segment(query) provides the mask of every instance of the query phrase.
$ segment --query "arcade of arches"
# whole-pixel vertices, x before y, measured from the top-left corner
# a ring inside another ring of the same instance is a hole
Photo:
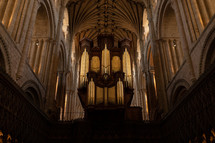
[[[0,0],[0,143],[8,143],[13,142],[17,143],[74,142],[80,143],[103,142],[136,142],[159,142],[198,143],[215,142],[215,48],[215,2],[211,0]]]

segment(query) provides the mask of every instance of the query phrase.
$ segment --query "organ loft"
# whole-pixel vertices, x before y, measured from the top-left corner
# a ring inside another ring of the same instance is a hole
[[[80,42],[81,51],[80,78],[78,93],[81,103],[85,110],[85,118],[88,119],[95,119],[95,120],[100,118],[105,119],[111,119],[122,120],[126,119],[137,120],[141,120],[142,118],[141,108],[130,107],[131,102],[133,97],[133,87],[132,80],[133,82],[132,71],[132,60],[130,55],[131,51],[131,41],[128,39],[124,39],[117,43],[114,39],[114,35],[98,35],[98,42],[95,47],[94,44],[90,39],[82,39]],[[132,112],[140,113],[138,114],[132,114]]]

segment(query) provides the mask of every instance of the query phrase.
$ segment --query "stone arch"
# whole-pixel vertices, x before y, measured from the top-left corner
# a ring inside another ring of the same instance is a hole
[[[50,33],[52,32],[51,23],[50,14],[47,8],[45,3],[41,2],[41,4],[39,8],[38,9],[35,23],[34,27],[33,36],[38,36],[36,37],[44,36],[51,37],[52,34]]]
[[[201,56],[199,72],[199,77],[203,72],[204,74],[204,72],[212,63],[213,62],[215,61],[215,55],[214,57],[215,53],[215,29],[214,29],[212,30],[211,30],[210,34],[209,34],[204,43],[204,44],[201,54],[202,52]]]
[[[10,60],[9,56],[10,58],[9,53],[7,49],[7,46],[3,40],[1,36],[0,37],[0,58],[1,62],[0,63],[0,67],[2,64],[3,68],[3,69],[6,73],[11,74],[11,69]]]
[[[159,41],[159,49],[161,54],[159,55],[162,62],[161,64],[164,65],[163,68],[163,75],[165,83],[166,84],[167,84],[171,81],[178,71],[183,63],[184,59],[184,56],[183,51],[181,45],[181,36],[178,31],[179,31],[178,25],[176,19],[175,11],[174,10],[171,6],[171,1],[162,1],[160,8],[159,6],[159,11],[157,19],[158,23],[157,25]]]
[[[162,26],[162,20],[164,16],[164,12],[165,12],[167,6],[170,5],[170,1],[166,0],[162,0],[164,1],[161,1],[159,5],[157,6],[159,6],[158,9],[158,13],[156,19],[156,26],[158,30],[157,29],[158,35],[158,39],[162,38],[161,37],[161,30],[160,30]]]
[[[53,4],[48,0],[40,0],[40,2],[41,6],[39,7],[38,11],[41,7],[42,6],[45,8],[49,22],[50,30],[50,38],[54,38],[56,33],[56,25],[57,25],[55,20],[56,18],[55,14],[53,8],[54,10],[54,4]]]
[[[26,81],[22,86],[22,88],[25,93],[27,98],[34,104],[40,108],[43,108],[43,104],[41,92],[38,85],[34,81],[30,80],[28,81]]]
[[[180,79],[176,81],[172,89],[170,100],[170,106],[172,106],[172,107],[176,105],[183,97],[187,93],[189,88],[190,88],[190,84],[184,79]]]
[[[165,3],[162,4],[164,4],[162,10],[161,14],[162,12],[162,14],[160,18],[159,28],[160,32],[159,30],[159,36],[162,37],[179,37],[177,24],[176,17],[174,10],[171,6],[171,4],[168,0],[165,5]]]
[[[49,1],[45,0],[43,1],[39,1],[40,3],[40,7],[38,8],[35,22],[33,30],[33,33],[31,41],[31,45],[29,49],[28,58],[28,60],[29,64],[34,72],[38,77],[42,83],[46,84],[47,76],[47,71],[50,64],[49,62],[48,64],[49,59],[49,55],[51,51],[50,49],[52,45],[52,40],[55,36],[55,32],[56,28],[55,27],[54,14],[52,10],[52,5]]]

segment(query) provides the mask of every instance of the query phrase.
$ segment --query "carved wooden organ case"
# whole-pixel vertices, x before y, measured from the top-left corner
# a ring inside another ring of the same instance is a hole
[[[114,109],[115,108],[125,108],[130,106],[133,95],[132,80],[132,67],[130,54],[131,46],[131,40],[125,39],[114,45],[114,37],[111,35],[100,35],[98,38],[98,46],[93,47],[93,42],[89,39],[84,39],[80,41],[81,53],[80,71],[79,86],[78,92],[82,105],[86,110],[89,108],[95,108],[93,109],[100,108],[105,109],[110,108]]]

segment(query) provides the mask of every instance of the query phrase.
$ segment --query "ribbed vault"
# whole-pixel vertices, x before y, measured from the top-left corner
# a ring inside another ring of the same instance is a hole
[[[75,34],[77,41],[85,37],[93,40],[97,40],[97,36],[100,34],[113,34],[116,41],[120,40],[124,38],[128,38],[133,41],[136,41],[142,31],[142,21],[144,6],[144,4],[138,1],[130,0],[71,0],[68,5],[70,20],[70,29],[74,36]]]

